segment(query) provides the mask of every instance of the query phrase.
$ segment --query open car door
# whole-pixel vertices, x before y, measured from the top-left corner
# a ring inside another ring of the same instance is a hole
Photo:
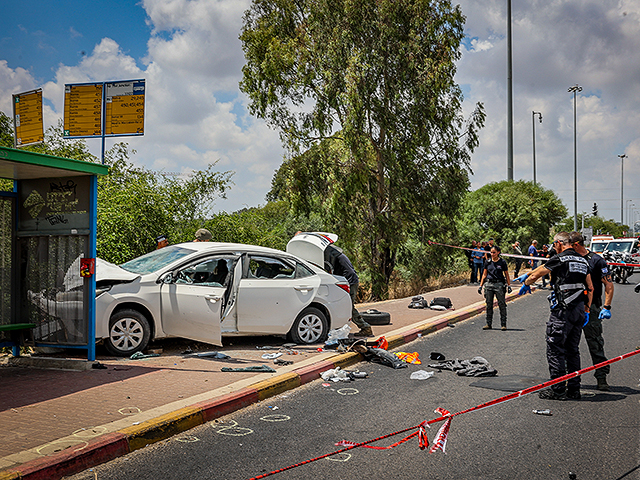
[[[229,273],[229,266],[234,264],[235,258],[228,255],[216,255],[199,260],[195,263],[182,268],[172,274],[170,282],[163,284],[161,291],[161,317],[162,327],[165,333],[170,336],[180,337],[211,344],[222,346],[221,335],[221,317],[225,309],[225,300],[229,282],[233,276]]]

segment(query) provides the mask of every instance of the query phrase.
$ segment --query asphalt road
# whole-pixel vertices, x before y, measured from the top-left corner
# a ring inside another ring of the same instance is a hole
[[[486,387],[488,380],[504,384],[510,378],[537,377],[542,381],[548,378],[544,334],[548,308],[544,290],[509,304],[508,331],[482,331],[483,315],[407,344],[400,350],[419,353],[424,364],[397,370],[366,362],[349,369],[368,372],[369,378],[329,384],[320,380],[286,393],[75,476],[73,480],[92,479],[246,479],[338,450],[334,443],[341,440],[364,441],[404,429],[436,417],[433,409],[441,407],[455,413],[509,393]],[[419,478],[442,479],[569,479],[571,471],[577,479],[640,479],[640,354],[612,365],[611,392],[598,392],[591,372],[582,377],[582,401],[539,400],[537,393],[453,418],[445,453],[420,451],[416,437],[390,450],[355,449],[268,477],[281,480],[307,478],[312,479]],[[640,344],[637,311],[640,295],[633,294],[633,285],[616,285],[612,319],[605,321],[605,351],[610,358],[635,350]],[[494,379],[463,378],[445,370],[426,380],[410,380],[410,374],[419,369],[434,371],[428,367],[430,352],[441,352],[448,359],[469,359],[478,355],[486,358],[499,373]],[[581,346],[583,366],[592,365],[583,339]],[[375,443],[384,447],[405,436],[401,435]],[[551,409],[552,416],[535,415],[533,409]],[[438,423],[427,431],[430,442],[435,438]]]

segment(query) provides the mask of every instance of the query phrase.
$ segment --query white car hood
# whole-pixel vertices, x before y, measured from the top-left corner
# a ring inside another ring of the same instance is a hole
[[[123,269],[117,265],[111,263],[97,257],[96,262],[96,281],[108,280],[127,281],[132,281],[139,277],[140,275]]]

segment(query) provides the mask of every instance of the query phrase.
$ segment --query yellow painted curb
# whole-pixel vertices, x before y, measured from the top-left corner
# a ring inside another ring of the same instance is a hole
[[[358,353],[354,352],[350,352],[337,355],[328,359],[332,363],[333,363],[335,367],[343,368],[354,364],[362,361],[362,357]]]
[[[128,439],[129,451],[133,451],[182,432],[204,423],[204,419],[200,408],[186,407],[178,410],[141,423],[118,431],[118,433],[125,435]]]
[[[0,480],[20,480],[20,476],[19,472],[13,471],[3,471],[5,472],[0,472]]]
[[[300,376],[296,373],[290,372],[285,374],[279,375],[271,379],[252,384],[249,388],[257,390],[259,400],[263,400],[270,397],[300,386]]]

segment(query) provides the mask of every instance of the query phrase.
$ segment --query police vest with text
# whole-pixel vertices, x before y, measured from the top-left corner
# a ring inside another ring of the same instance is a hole
[[[551,308],[568,309],[576,307],[579,303],[585,303],[587,296],[586,277],[589,272],[589,263],[585,258],[579,255],[572,249],[568,249],[551,258],[546,265],[551,271],[551,281],[553,289],[552,294],[548,297]]]

